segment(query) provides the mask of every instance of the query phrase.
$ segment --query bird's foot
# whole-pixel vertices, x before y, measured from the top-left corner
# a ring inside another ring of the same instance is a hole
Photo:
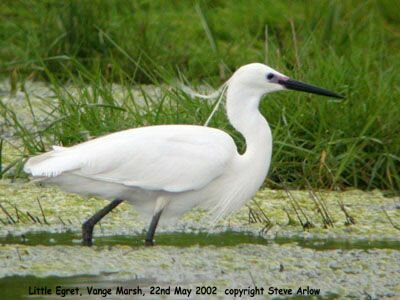
[[[154,246],[154,241],[152,240],[147,240],[146,238],[144,245],[147,246]]]
[[[93,245],[92,239],[82,239],[82,246],[89,246],[89,247]]]
[[[92,238],[93,234],[93,228],[94,226],[89,222],[85,222],[82,226],[82,245],[85,246],[92,246],[93,244]]]

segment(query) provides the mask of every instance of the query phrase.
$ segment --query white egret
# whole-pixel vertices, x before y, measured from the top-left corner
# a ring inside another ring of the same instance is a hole
[[[218,218],[228,214],[240,207],[255,194],[264,181],[270,165],[272,149],[272,137],[269,125],[259,111],[259,102],[264,94],[287,89],[302,91],[337,98],[343,98],[342,96],[324,89],[293,80],[265,65],[258,63],[253,63],[241,67],[233,75],[227,83],[226,109],[228,118],[233,127],[244,136],[246,144],[246,151],[240,155],[231,136],[219,129],[192,125],[166,125],[135,128],[114,133],[70,147],[53,147],[52,151],[30,158],[25,165],[24,170],[44,183],[57,185],[66,191],[81,194],[98,196],[111,200],[109,204],[86,221],[82,227],[84,245],[91,245],[93,228],[97,222],[123,201],[134,204],[138,211],[152,216],[146,239],[146,245],[152,245],[155,232],[161,213],[165,217],[178,216],[195,207],[200,206],[213,210]]]

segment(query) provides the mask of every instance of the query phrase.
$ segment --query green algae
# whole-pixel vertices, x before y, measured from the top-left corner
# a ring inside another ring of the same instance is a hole
[[[297,289],[298,286],[320,288],[323,294],[333,293],[356,296],[366,292],[376,295],[400,295],[399,275],[400,269],[399,263],[400,253],[391,249],[355,250],[344,251],[340,250],[320,251],[299,247],[292,243],[282,245],[271,243],[265,245],[247,244],[225,247],[203,246],[182,247],[162,246],[150,248],[119,245],[115,246],[95,246],[91,248],[75,246],[44,246],[6,245],[0,246],[0,260],[2,265],[0,277],[11,276],[27,276],[34,275],[39,278],[46,278],[50,276],[70,277],[86,275],[96,276],[96,279],[111,284],[122,281],[136,281],[151,283],[175,285],[190,287],[201,285],[217,286],[220,292],[229,287],[262,286],[266,288],[273,286]]]
[[[308,191],[291,191],[291,193],[314,226],[305,230],[300,224],[288,197],[284,191],[264,189],[257,193],[253,199],[236,213],[225,219],[221,220],[214,226],[210,226],[210,218],[204,210],[194,210],[186,214],[175,224],[161,224],[158,232],[206,233],[220,233],[227,230],[245,232],[260,233],[265,239],[288,238],[317,239],[400,241],[400,231],[391,224],[386,214],[395,222],[400,219],[399,198],[386,198],[380,191],[364,192],[356,190],[342,192],[320,191],[319,195],[324,201],[334,225],[326,228],[323,222],[314,202],[310,199]],[[27,183],[22,181],[12,183],[4,179],[0,183],[0,203],[16,223],[12,222],[4,211],[0,210],[0,219],[4,223],[0,227],[0,236],[19,235],[29,232],[80,232],[82,223],[89,217],[108,203],[105,199],[87,198],[72,194],[65,193],[56,188],[49,187],[43,188],[31,182]],[[141,235],[145,231],[148,220],[143,220],[131,205],[123,203],[109,214],[95,229],[95,236],[124,235]],[[343,203],[347,213],[355,220],[355,224],[346,224],[346,217],[338,203]],[[261,217],[255,219],[250,218],[249,210]],[[269,218],[270,224],[261,216],[265,214]],[[35,218],[35,223],[29,215]]]
[[[104,200],[64,193],[56,188],[42,187],[22,181],[13,182],[4,180],[0,182],[0,203],[16,223],[11,221],[5,212],[0,210],[0,218],[4,224],[0,224],[0,286],[7,285],[11,281],[20,284],[6,291],[7,295],[26,295],[26,291],[21,286],[44,283],[73,286],[80,285],[116,286],[121,283],[128,286],[140,285],[148,291],[150,285],[176,285],[193,288],[200,285],[209,285],[218,287],[218,298],[223,298],[225,288],[254,286],[287,288],[312,287],[321,289],[322,299],[346,297],[360,298],[366,293],[378,298],[395,297],[400,296],[400,242],[399,231],[394,228],[385,215],[382,207],[395,223],[399,219],[398,198],[386,198],[380,191],[364,192],[355,190],[344,192],[320,192],[333,219],[333,227],[325,228],[313,201],[309,197],[307,191],[290,191],[315,226],[305,230],[300,224],[285,192],[270,190],[261,190],[249,204],[228,218],[211,227],[206,211],[194,210],[188,213],[176,224],[161,226],[156,236],[156,246],[152,248],[142,247],[146,225],[131,205],[124,203],[104,219],[95,229],[94,247],[80,247],[80,230],[82,222],[108,202]],[[346,218],[337,201],[343,202],[348,212],[355,220],[355,224],[346,226]],[[267,224],[264,213],[272,224],[265,230]],[[250,218],[249,209],[259,218]],[[4,298],[5,289],[0,289],[0,298]],[[27,216],[27,212],[35,218],[36,223]]]
[[[16,159],[18,159],[22,156],[22,152],[19,150],[14,146],[7,141],[3,141],[2,147],[1,151],[2,151],[1,161],[2,165],[2,169],[6,168],[8,166],[13,163]]]

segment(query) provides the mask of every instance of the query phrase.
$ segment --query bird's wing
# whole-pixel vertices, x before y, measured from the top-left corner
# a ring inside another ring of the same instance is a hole
[[[162,125],[126,130],[83,143],[69,148],[57,147],[52,151],[29,159],[24,168],[26,172],[35,176],[54,177],[66,172],[102,181],[117,183],[149,190],[162,190],[172,192],[179,192],[200,189],[216,178],[222,175],[226,166],[237,154],[236,147],[230,136],[222,131],[208,127],[184,125]]]

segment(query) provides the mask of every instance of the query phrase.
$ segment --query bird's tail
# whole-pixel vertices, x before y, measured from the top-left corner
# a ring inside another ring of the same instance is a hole
[[[29,174],[35,177],[52,177],[60,175],[63,172],[71,170],[77,167],[68,159],[68,155],[64,155],[68,152],[68,148],[61,147],[57,146],[53,146],[53,150],[30,158],[24,165],[24,171]]]

